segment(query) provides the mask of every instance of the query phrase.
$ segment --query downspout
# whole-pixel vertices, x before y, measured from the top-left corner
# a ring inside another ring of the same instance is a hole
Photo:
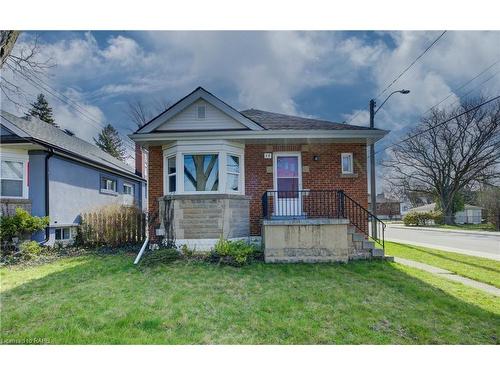
[[[54,154],[53,148],[49,148],[49,151],[45,158],[45,192],[45,216],[49,216],[49,211],[50,207],[49,200],[50,196],[49,191],[49,160]],[[50,232],[49,227],[48,225],[45,229],[45,238],[43,242],[40,244],[44,244],[48,242],[49,240]]]

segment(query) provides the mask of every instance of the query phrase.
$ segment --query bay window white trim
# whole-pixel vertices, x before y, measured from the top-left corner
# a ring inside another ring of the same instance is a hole
[[[163,174],[163,186],[164,194],[189,194],[193,195],[200,194],[229,194],[244,195],[244,145],[242,144],[220,140],[209,143],[201,141],[179,141],[163,146],[163,158],[164,163]],[[184,157],[187,155],[211,155],[215,153],[218,157],[218,189],[215,191],[186,191],[184,184]],[[238,183],[238,191],[226,190],[227,178],[227,155],[232,155],[239,158],[240,167]],[[168,192],[168,159],[172,157],[176,157],[176,192]]]
[[[22,196],[13,196],[1,195],[2,198],[9,199],[28,199],[29,197],[28,175],[29,161],[29,157],[27,154],[17,153],[10,153],[2,152],[0,155],[1,162],[8,161],[13,162],[22,163]],[[9,178],[5,180],[10,180]],[[1,182],[1,175],[0,180]]]

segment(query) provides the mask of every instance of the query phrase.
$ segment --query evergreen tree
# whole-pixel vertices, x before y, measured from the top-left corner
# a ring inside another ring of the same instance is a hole
[[[31,108],[26,115],[38,118],[39,119],[55,126],[56,125],[55,120],[53,116],[52,109],[49,105],[43,94],[39,94],[37,97],[37,101],[31,104]]]
[[[109,123],[98,135],[98,139],[94,138],[95,144],[102,150],[106,152],[112,156],[122,161],[126,160],[125,159],[125,150],[121,139],[117,130]]]

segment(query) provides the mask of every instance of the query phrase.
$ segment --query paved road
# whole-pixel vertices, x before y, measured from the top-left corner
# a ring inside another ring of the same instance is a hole
[[[492,259],[500,260],[500,236],[492,234],[476,233],[472,231],[465,233],[439,231],[433,230],[409,229],[401,226],[393,225],[388,225],[386,229],[385,236],[386,240],[429,247],[448,251],[452,251],[470,255],[480,256]]]

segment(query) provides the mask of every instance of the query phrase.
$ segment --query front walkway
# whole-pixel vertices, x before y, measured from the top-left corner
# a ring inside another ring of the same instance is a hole
[[[480,282],[464,277],[458,275],[450,271],[423,263],[398,257],[394,257],[394,262],[425,271],[444,278],[461,283],[464,285],[479,289],[487,293],[495,295],[500,297],[500,289],[488,284]]]

